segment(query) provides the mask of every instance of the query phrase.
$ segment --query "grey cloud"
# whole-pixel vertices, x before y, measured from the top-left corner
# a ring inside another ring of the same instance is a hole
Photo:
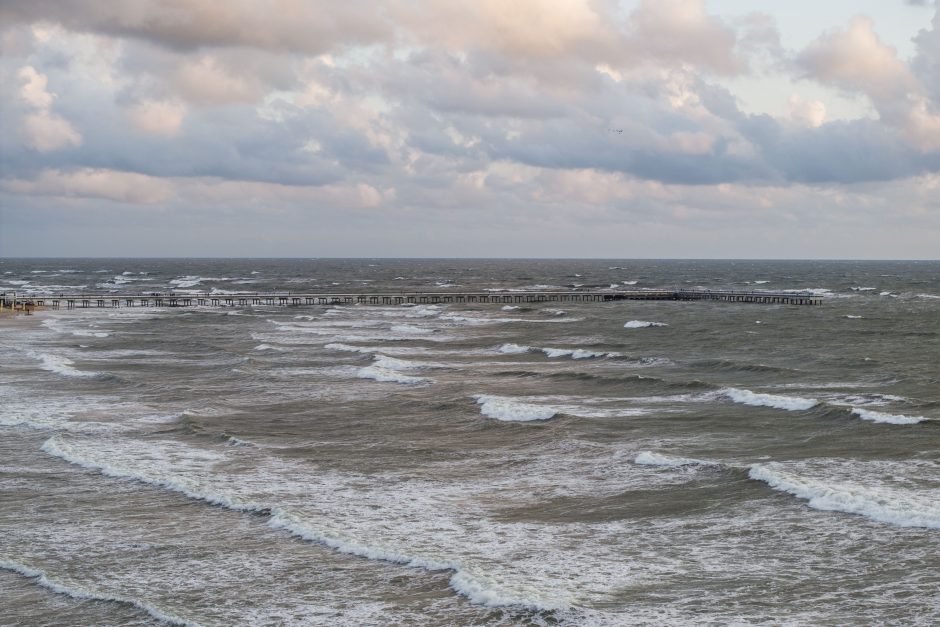
[[[0,21],[7,23],[43,21],[57,22],[70,29],[95,32],[120,37],[140,38],[171,48],[187,51],[207,47],[251,47],[272,50],[319,54],[346,44],[365,44],[389,39],[392,28],[381,18],[381,9],[367,0],[346,0],[340,3],[326,1],[282,0],[274,3],[239,0],[125,0],[118,2],[107,0],[6,0],[0,7]]]

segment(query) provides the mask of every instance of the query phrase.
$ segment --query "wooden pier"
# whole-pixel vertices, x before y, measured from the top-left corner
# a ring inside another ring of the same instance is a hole
[[[71,294],[19,296],[19,302],[28,301],[36,306],[52,309],[73,309],[139,307],[239,307],[262,306],[345,305],[466,304],[515,304],[564,302],[605,302],[629,300],[660,301],[667,300],[676,301],[707,300],[728,302],[789,305],[819,305],[824,297],[806,292],[756,292],[689,290],[586,290],[582,291],[527,291],[523,292],[493,291],[444,292],[350,293],[250,293],[222,294],[217,293],[183,294],[169,292],[124,294],[114,293]],[[3,294],[4,307],[13,303],[8,296]]]

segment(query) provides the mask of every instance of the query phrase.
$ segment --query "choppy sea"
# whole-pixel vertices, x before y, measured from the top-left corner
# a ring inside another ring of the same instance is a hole
[[[291,260],[7,259],[0,261],[0,290],[24,295],[55,292],[352,292],[702,287],[706,289],[811,290],[826,297],[819,307],[709,302],[657,302],[204,308],[136,308],[47,311],[0,325],[0,625],[431,625],[940,624],[940,262],[365,260]]]

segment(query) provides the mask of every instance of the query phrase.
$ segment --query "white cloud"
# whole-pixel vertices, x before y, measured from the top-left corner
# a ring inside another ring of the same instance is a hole
[[[792,94],[788,102],[790,120],[797,124],[812,128],[819,128],[826,120],[826,107],[824,103],[818,100],[805,101],[796,94]]]
[[[6,191],[18,194],[61,197],[62,198],[85,198],[102,199],[131,204],[155,204],[165,202],[173,196],[173,184],[167,180],[134,173],[102,169],[86,168],[71,172],[65,172],[57,170],[45,170],[34,180],[14,179],[7,179],[2,182],[2,188]]]
[[[126,111],[126,115],[134,127],[146,133],[171,137],[178,135],[186,113],[186,107],[180,103],[173,101],[162,101],[148,100],[131,106]]]
[[[28,145],[42,152],[52,151],[68,146],[76,146],[82,144],[82,136],[71,125],[68,121],[52,112],[51,108],[56,95],[47,90],[48,77],[29,66],[25,66],[18,71],[17,75],[21,82],[19,96],[31,111],[23,116],[22,123],[22,130]]]

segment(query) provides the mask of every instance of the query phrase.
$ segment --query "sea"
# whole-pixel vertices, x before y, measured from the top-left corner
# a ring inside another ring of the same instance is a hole
[[[2,259],[0,291],[22,296],[82,292],[203,294],[457,291],[626,290],[690,288],[809,292],[824,297],[817,307],[702,301],[639,301],[489,304],[104,308],[49,310],[0,322],[0,625],[940,625],[940,262],[610,260],[162,259]]]

